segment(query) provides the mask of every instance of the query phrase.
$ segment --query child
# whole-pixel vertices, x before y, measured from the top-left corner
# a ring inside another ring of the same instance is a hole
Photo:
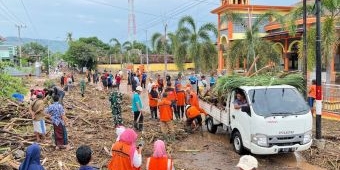
[[[94,170],[96,169],[90,166],[88,166],[88,165],[92,158],[92,151],[90,147],[88,146],[83,145],[79,147],[76,152],[76,155],[78,163],[81,165],[79,169],[80,170]]]

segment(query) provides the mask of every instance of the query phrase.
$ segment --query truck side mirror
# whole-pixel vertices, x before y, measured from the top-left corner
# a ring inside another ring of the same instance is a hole
[[[248,106],[242,106],[241,109],[242,112],[246,112],[249,116],[250,114],[250,107]]]

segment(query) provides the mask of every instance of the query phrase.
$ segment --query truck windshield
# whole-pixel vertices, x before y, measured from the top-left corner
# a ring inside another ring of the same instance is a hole
[[[266,89],[257,89],[249,91],[249,95],[250,101],[255,112],[255,114],[266,117],[273,116],[281,116],[296,115],[305,114],[309,112],[309,108],[307,104],[297,90],[293,88],[268,88]]]

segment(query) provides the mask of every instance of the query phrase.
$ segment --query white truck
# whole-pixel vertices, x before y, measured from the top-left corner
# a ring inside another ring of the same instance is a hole
[[[233,145],[235,152],[242,154],[246,149],[254,154],[265,155],[306,150],[312,145],[312,115],[309,107],[301,95],[295,87],[287,85],[278,85],[274,86],[242,86],[227,94],[226,104],[225,109],[220,109],[215,106],[200,100],[200,107],[204,109],[208,114],[206,121],[208,131],[212,133],[216,132],[218,126],[222,126],[224,130],[228,131],[230,135],[230,141]],[[247,106],[244,106],[240,109],[234,109],[234,102],[238,91],[243,93],[246,97],[247,102]]]

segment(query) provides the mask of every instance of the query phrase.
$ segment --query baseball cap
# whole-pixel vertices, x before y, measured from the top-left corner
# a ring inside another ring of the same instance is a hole
[[[185,108],[186,111],[188,109],[192,106],[190,105],[186,105]]]
[[[135,89],[138,91],[142,92],[143,90],[141,86],[139,86]]]
[[[258,166],[258,162],[256,158],[250,155],[245,155],[241,157],[239,161],[239,162],[236,167],[242,168],[244,170],[252,170],[253,168],[257,168]]]

